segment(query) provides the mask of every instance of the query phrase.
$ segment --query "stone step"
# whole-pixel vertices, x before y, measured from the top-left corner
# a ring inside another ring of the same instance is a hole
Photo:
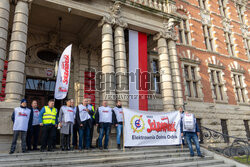
[[[182,149],[184,150],[170,149],[163,150],[165,149],[151,150],[130,150],[126,150],[125,152],[121,150],[102,150],[102,151],[95,149],[97,150],[93,150],[73,151],[64,151],[46,152],[36,152],[22,153],[18,153],[10,155],[8,154],[0,155],[0,162],[3,160],[11,159],[24,158],[41,158],[41,156],[44,157],[48,157],[68,155],[83,155],[83,156],[87,155],[91,156],[90,155],[96,156],[101,155],[112,154],[110,155],[124,154],[124,155],[136,152],[139,153],[152,154],[156,154],[164,152],[169,153],[185,152],[189,152],[190,151],[186,148]]]
[[[122,157],[124,158],[133,156],[149,158],[153,158],[164,157],[168,158],[175,157],[182,157],[189,156],[189,153],[187,152],[183,152],[169,153],[166,151],[157,151],[153,153],[141,151],[139,152],[128,152],[122,153],[124,152],[116,153],[105,153],[105,152],[97,154],[77,154],[73,155],[71,154],[67,154],[62,156],[58,156],[58,155],[42,157],[43,156],[37,157],[29,157],[5,159],[0,159],[0,163],[3,164],[8,164],[14,161],[17,161],[21,163],[27,163],[31,161],[34,162],[39,162],[44,161],[42,162],[51,161],[61,161],[66,159],[68,160],[87,159],[85,160],[92,159],[108,158],[112,158],[115,156]]]
[[[203,166],[206,167],[237,167],[235,165],[225,164],[215,164],[217,165],[213,165]]]
[[[213,165],[224,165],[224,161],[222,160],[217,160],[211,159],[213,160],[199,161],[199,160],[191,162],[187,162],[175,164],[171,165],[171,167],[201,167],[201,166],[203,167]],[[165,165],[159,165],[156,167],[163,167],[167,165]]]
[[[171,165],[171,167],[194,167],[207,165],[214,164],[214,165],[218,164],[222,164],[225,163],[221,160],[216,160],[210,159],[212,160],[206,158],[204,159],[192,159],[194,160],[190,162],[184,161],[186,162],[180,162],[176,161],[172,163],[165,162],[163,159],[159,161],[157,160],[149,160],[137,162],[135,161],[128,163],[129,162],[121,163],[116,163],[102,164],[88,165],[84,167],[113,167],[130,166],[152,166],[163,167],[167,166],[168,167]],[[74,165],[74,167],[79,167],[82,165]]]
[[[14,156],[12,157],[19,157],[26,156],[32,154],[32,156],[48,155],[61,154],[67,154],[69,153],[76,154],[90,152],[95,153],[101,151],[98,149],[93,149],[91,150],[85,150],[81,151],[77,150],[71,151],[63,151],[57,150],[54,152],[48,152],[32,151],[28,153],[16,153],[11,155],[7,154],[0,154],[0,159],[2,158]],[[159,150],[169,150],[171,152],[181,152],[181,151],[185,152],[189,150],[189,149],[185,147],[186,148],[181,149],[180,147],[173,146],[167,147],[163,146],[165,147],[148,147],[144,148],[140,147],[134,148],[126,148],[125,152],[132,151],[141,151],[146,150],[144,151],[149,151],[154,150],[152,151]],[[104,151],[111,152],[120,152],[123,150],[113,149],[104,150]]]
[[[194,157],[184,157],[166,158],[166,155],[137,155],[135,156],[124,156],[101,158],[97,157],[93,159],[76,159],[70,160],[66,159],[62,161],[48,161],[34,162],[30,161],[26,163],[21,163],[17,161],[13,163],[3,164],[1,162],[0,166],[6,166],[6,165],[10,167],[13,166],[64,166],[68,166],[84,164],[84,166],[90,165],[94,166],[108,164],[117,163],[116,167],[117,166],[133,166],[142,164],[151,164],[153,165],[158,164],[156,165],[163,164],[169,164],[194,161],[197,160],[210,160],[214,158],[209,156],[204,158]]]

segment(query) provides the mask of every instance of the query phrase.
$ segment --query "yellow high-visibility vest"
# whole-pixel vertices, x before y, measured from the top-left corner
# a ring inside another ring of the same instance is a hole
[[[49,124],[55,124],[56,122],[56,118],[57,112],[56,108],[53,108],[52,110],[47,106],[45,106],[45,113],[43,115],[43,124],[46,124],[44,125]]]
[[[94,113],[92,118],[95,119],[95,111],[94,106],[92,106],[92,110]]]

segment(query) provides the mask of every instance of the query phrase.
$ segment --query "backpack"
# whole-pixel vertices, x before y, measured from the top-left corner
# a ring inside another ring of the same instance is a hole
[[[195,130],[195,123],[194,114],[184,114],[183,121],[184,130],[191,131]]]

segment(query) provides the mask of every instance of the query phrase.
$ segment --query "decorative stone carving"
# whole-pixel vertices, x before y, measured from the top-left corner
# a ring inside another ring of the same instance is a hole
[[[235,62],[230,63],[228,66],[230,70],[234,72],[245,73],[245,71],[243,67],[241,67],[241,66],[238,62],[234,61]]]
[[[171,18],[166,22],[165,20],[163,23],[163,29],[157,34],[156,35],[155,37],[154,35],[154,40],[156,40],[162,37],[167,39],[178,40],[178,37],[175,30],[175,25],[176,27],[177,23],[173,18]]]
[[[209,11],[208,11],[204,9],[201,10],[201,14],[202,20],[201,19],[202,23],[202,24],[206,25],[211,24],[211,20]]]
[[[250,34],[248,30],[248,26],[244,24],[241,25],[241,30],[243,35],[245,38],[250,37]]]
[[[53,48],[57,45],[58,41],[58,34],[54,32],[50,32],[49,35],[49,48]]]
[[[112,25],[117,25],[124,28],[128,26],[127,23],[124,22],[121,15],[121,2],[116,1],[113,5],[113,6],[110,7],[110,15],[105,15],[101,21],[100,22],[98,26],[102,26],[104,23],[108,23]]]
[[[232,28],[232,26],[230,24],[230,20],[228,18],[224,18],[222,21],[223,26],[226,32],[231,32]]]
[[[216,58],[218,57],[215,56],[211,56],[213,57],[210,57],[204,61],[206,62],[208,66],[222,69],[225,69],[225,65],[224,67],[223,63],[221,63],[221,61]]]
[[[196,64],[200,64],[201,62],[202,61],[189,50],[185,50],[187,51],[183,51],[178,54],[178,55],[182,61],[183,61]]]

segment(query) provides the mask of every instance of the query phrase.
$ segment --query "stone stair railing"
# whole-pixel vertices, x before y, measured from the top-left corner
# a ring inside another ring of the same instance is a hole
[[[158,10],[159,10],[166,13],[172,13],[176,12],[176,7],[174,3],[170,0],[129,0],[129,1],[145,6]]]

